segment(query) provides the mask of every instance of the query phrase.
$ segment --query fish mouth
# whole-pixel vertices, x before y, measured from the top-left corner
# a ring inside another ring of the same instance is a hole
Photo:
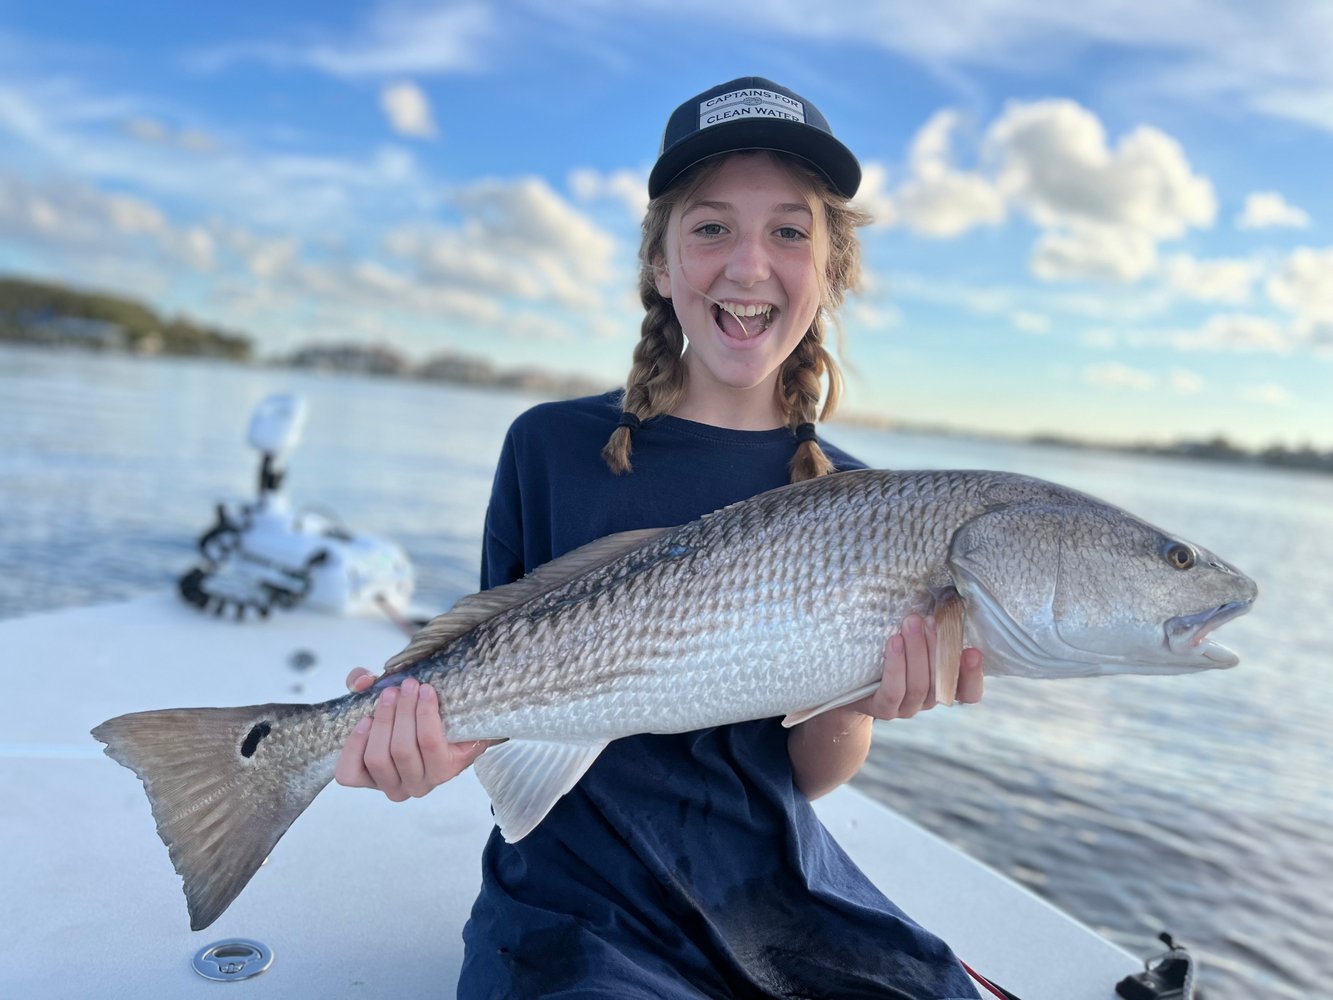
[[[1165,624],[1166,643],[1171,652],[1178,655],[1199,656],[1209,661],[1211,666],[1223,667],[1236,665],[1239,661],[1237,654],[1208,636],[1209,632],[1223,624],[1249,611],[1253,603],[1253,598],[1225,603],[1211,609],[1168,619]]]

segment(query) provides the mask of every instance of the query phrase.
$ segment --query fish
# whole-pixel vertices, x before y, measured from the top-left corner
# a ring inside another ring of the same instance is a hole
[[[498,740],[474,764],[505,840],[515,843],[531,832],[612,740],[639,733],[673,733],[774,716],[791,726],[874,692],[881,676],[885,641],[908,614],[934,615],[939,636],[934,681],[937,700],[953,700],[958,656],[968,644],[983,651],[986,674],[1036,678],[1181,673],[1234,666],[1239,657],[1209,633],[1252,608],[1258,589],[1249,577],[1207,550],[1086,494],[1045,480],[1000,472],[855,470],[781,487],[682,525],[610,535],[551,561],[514,583],[465,597],[419,630],[371,689],[312,705],[282,704],[137,712],[110,719],[91,731],[110,757],[138,775],[187,899],[192,930],[206,928],[231,904],[286,831],[332,778],[339,753],[357,721],[372,712],[379,692],[410,677],[435,688],[451,741]]]

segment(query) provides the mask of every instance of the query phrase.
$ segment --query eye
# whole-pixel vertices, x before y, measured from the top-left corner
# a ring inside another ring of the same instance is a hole
[[[1196,561],[1196,552],[1189,546],[1182,543],[1174,543],[1168,547],[1165,553],[1166,560],[1174,568],[1180,570],[1188,570],[1194,566]]]
[[[716,237],[722,235],[725,231],[724,227],[718,223],[704,223],[693,230],[693,234],[705,237]]]
[[[784,226],[776,230],[776,235],[785,241],[798,241],[805,239],[805,234],[800,230],[794,227]]]

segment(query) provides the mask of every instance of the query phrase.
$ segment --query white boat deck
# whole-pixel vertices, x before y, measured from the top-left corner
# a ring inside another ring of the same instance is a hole
[[[0,622],[0,647],[10,706],[0,738],[0,855],[4,867],[0,901],[0,1000],[81,997],[451,997],[462,955],[461,930],[479,883],[478,855],[491,826],[487,796],[469,773],[420,800],[396,806],[376,794],[330,786],[284,837],[265,866],[220,919],[204,932],[190,932],[183,894],[135,775],[106,758],[88,730],[111,715],[152,708],[323,700],[343,693],[343,678],[352,666],[375,668],[404,645],[403,635],[382,619],[336,618],[299,610],[244,624],[212,619],[166,595]],[[946,939],[971,966],[1026,1000],[1115,1000],[1113,983],[1142,967],[1139,961],[1024,890],[854,790],[844,788],[817,803],[823,820],[867,873],[914,918]],[[275,952],[272,967],[258,978],[227,984],[208,982],[192,971],[192,956],[205,945],[234,937],[260,940]],[[298,673],[288,659],[301,649],[315,655],[314,668]]]

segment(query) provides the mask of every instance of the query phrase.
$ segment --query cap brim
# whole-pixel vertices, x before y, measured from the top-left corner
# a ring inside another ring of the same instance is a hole
[[[649,198],[657,198],[683,172],[700,161],[722,153],[750,149],[760,149],[788,153],[804,159],[827,178],[835,191],[847,199],[854,197],[861,179],[861,167],[851,151],[830,134],[808,125],[782,120],[752,120],[716,126],[693,133],[662,153],[650,174],[648,186]]]

